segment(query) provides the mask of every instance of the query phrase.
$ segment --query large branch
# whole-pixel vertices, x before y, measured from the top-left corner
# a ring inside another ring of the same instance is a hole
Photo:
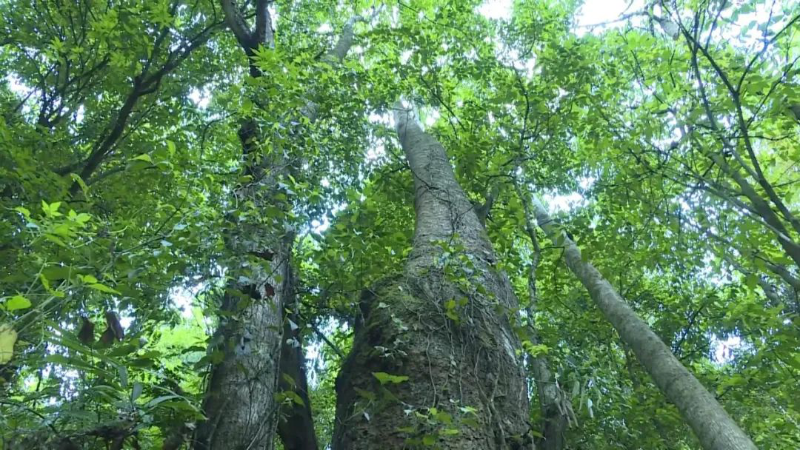
[[[256,5],[256,23],[255,32],[253,36],[254,45],[257,46],[262,44],[266,45],[273,42],[274,38],[272,28],[272,21],[270,13],[269,15],[268,4],[271,2],[267,0],[257,0]]]
[[[754,211],[772,230],[777,237],[780,244],[788,255],[800,268],[800,245],[793,241],[783,223],[767,202],[759,195],[745,177],[740,174],[737,169],[728,165],[724,157],[716,153],[709,153],[709,158],[727,175],[734,179],[750,202]],[[683,32],[692,53],[691,62],[692,68],[698,83],[699,91],[706,115],[713,130],[721,136],[724,146],[731,151],[740,166],[746,170],[750,176],[758,180],[764,178],[759,175],[760,171],[756,172],[743,161],[733,145],[729,143],[722,133],[711,108],[710,103],[702,78],[697,59],[698,50],[702,51],[706,57],[713,61],[709,54],[701,47],[698,41],[684,27]],[[791,215],[786,216],[793,224]]]
[[[364,19],[361,16],[357,15],[350,18],[345,24],[337,42],[334,47],[329,50],[324,56],[322,60],[333,66],[340,64],[344,59],[349,51],[352,47],[354,40],[354,24]],[[308,118],[311,123],[316,121],[318,113],[318,106],[314,100],[315,94],[312,88],[308,93],[306,103],[301,110],[302,114]]]
[[[344,59],[352,46],[354,39],[354,27],[357,22],[364,20],[361,16],[357,15],[350,18],[345,24],[335,46],[327,52],[325,59],[333,63],[339,63]]]
[[[758,194],[750,183],[735,169],[729,166],[722,156],[715,154],[711,154],[711,158],[720,168],[724,172],[734,179],[741,189],[743,194],[750,202],[755,211],[773,231],[777,238],[779,243],[786,253],[797,265],[800,269],[800,245],[791,238],[783,223],[767,202]]]
[[[142,72],[134,78],[134,82],[132,88],[112,123],[108,126],[106,135],[96,143],[94,149],[85,161],[76,165],[72,165],[56,171],[56,172],[64,175],[81,166],[80,176],[82,180],[87,181],[117,144],[125,131],[129,120],[139,100],[143,97],[157,91],[164,77],[174,70],[198,48],[208,41],[219,24],[214,23],[204,29],[194,37],[171,53],[162,67],[150,76],[146,75],[149,68],[144,68]],[[73,196],[78,190],[80,185],[76,182],[71,185],[69,192]]]
[[[765,191],[769,199],[776,207],[796,232],[800,233],[800,221],[787,207],[766,178],[761,168],[750,138],[748,124],[744,117],[744,113],[739,89],[751,65],[755,62],[755,57],[751,61],[739,82],[739,88],[733,85],[726,73],[712,55],[706,46],[702,46],[690,33],[683,31],[692,52],[692,66],[699,84],[702,100],[708,117],[713,129],[721,134],[719,127],[711,111],[707,95],[705,91],[697,62],[697,52],[702,53],[726,88],[733,102],[736,115],[736,123],[742,135],[748,155],[753,167],[751,168],[739,157],[735,147],[725,140],[726,146],[737,159],[739,163],[758,183]],[[776,38],[788,28],[784,28],[774,37]],[[800,16],[796,16],[790,23],[797,21]],[[769,42],[765,42],[765,49]]]
[[[254,47],[254,37],[236,4],[235,5],[235,0],[221,0],[221,4],[224,14],[226,23],[233,33],[242,48],[247,52],[251,51]]]

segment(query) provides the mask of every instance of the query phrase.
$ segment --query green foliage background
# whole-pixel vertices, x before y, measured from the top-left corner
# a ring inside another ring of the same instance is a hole
[[[478,1],[275,2],[276,49],[260,51],[254,59],[267,76],[254,80],[215,0],[26,1],[0,0],[0,216],[0,448],[30,448],[53,437],[85,436],[107,425],[133,427],[143,448],[157,448],[173,429],[203,418],[199,407],[214,353],[206,354],[225,280],[243,256],[229,254],[223,241],[236,219],[279,220],[298,231],[295,251],[315,417],[321,442],[330,441],[335,404],[334,379],[350,344],[360,290],[401,268],[414,234],[412,179],[389,123],[390,105],[402,95],[448,152],[464,190],[479,204],[493,190],[498,194],[486,228],[520,299],[528,298],[526,280],[532,248],[524,232],[524,211],[512,181],[562,207],[557,215],[584,252],[762,448],[793,449],[800,447],[800,355],[798,267],[735,179],[748,176],[758,195],[768,200],[767,181],[790,212],[780,216],[788,239],[800,243],[800,231],[789,218],[800,216],[800,68],[800,5],[792,1],[663,1],[632,8],[612,27],[579,25],[580,1],[516,0],[508,19],[490,19],[478,13]],[[570,396],[577,421],[568,431],[569,448],[698,448],[694,438],[565,267],[559,247],[547,247],[538,270],[537,328],[558,383]],[[235,203],[229,193],[246,180],[236,129],[241,118],[254,116],[273,139],[262,151],[278,148],[301,161],[303,170],[286,185],[292,212]],[[356,48],[337,70],[317,61],[353,13],[371,18],[356,27]],[[302,142],[283,126],[300,116],[310,89],[319,100],[319,120],[299,123],[306,132]],[[110,310],[119,316],[125,336],[106,344],[99,340]],[[721,360],[715,353],[722,342],[741,343]],[[90,341],[80,337],[85,319],[96,325]],[[530,418],[537,424],[539,410],[534,397]],[[721,157],[736,170],[726,171],[713,158]]]

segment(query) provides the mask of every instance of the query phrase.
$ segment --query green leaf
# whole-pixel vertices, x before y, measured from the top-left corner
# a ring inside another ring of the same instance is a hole
[[[31,301],[21,295],[16,295],[4,301],[3,306],[6,311],[12,311],[30,308],[32,305]]]
[[[83,282],[87,284],[97,283],[98,281],[94,276],[90,275],[78,275],[79,279]]]
[[[14,210],[21,213],[26,219],[30,219],[30,211],[26,208],[19,206],[20,207],[15,207]]]
[[[143,391],[143,387],[142,383],[138,382],[137,382],[133,384],[131,395],[131,402],[135,402],[141,395]]]
[[[377,397],[375,393],[361,389],[356,387],[357,388],[354,388],[359,395],[360,396],[365,399],[371,401],[375,401]]]
[[[77,174],[71,172],[70,177],[71,179],[80,186],[81,190],[85,193],[88,193],[89,188],[82,178]]]
[[[60,246],[61,247],[67,248],[67,246],[65,242],[59,238],[51,234],[47,233],[43,235],[45,239],[46,239]]]
[[[402,383],[410,379],[406,376],[393,375],[383,372],[373,372],[373,375],[382,385],[387,383],[396,384]]]
[[[122,295],[120,292],[112,288],[99,283],[92,283],[94,284],[89,284],[88,287],[95,290],[107,293],[118,295]]]
[[[123,365],[118,365],[117,367],[119,375],[120,381],[120,383],[123,389],[126,389],[128,385],[128,373],[127,368]]]
[[[144,405],[144,409],[152,409],[164,402],[171,400],[182,399],[182,397],[178,395],[164,395],[166,396],[161,396],[153,399]]]
[[[61,202],[56,202],[49,204],[43,200],[41,202],[43,211],[47,217],[57,217],[62,215],[58,211],[59,207],[60,209]]]
[[[137,161],[142,161],[147,162],[152,164],[153,161],[152,161],[151,157],[147,154],[142,154],[132,158],[132,160]]]
[[[8,363],[12,359],[14,352],[14,346],[17,340],[17,332],[8,324],[0,324],[0,365]]]

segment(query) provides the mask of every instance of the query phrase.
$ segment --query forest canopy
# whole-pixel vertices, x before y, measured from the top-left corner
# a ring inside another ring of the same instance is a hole
[[[800,448],[800,57],[800,3],[792,0],[349,0],[0,0],[0,450],[33,449],[286,449],[670,449],[739,450]]]

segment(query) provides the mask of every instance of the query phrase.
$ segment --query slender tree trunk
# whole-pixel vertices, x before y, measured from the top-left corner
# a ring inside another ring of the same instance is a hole
[[[710,392],[685,368],[664,343],[632,309],[613,287],[591,263],[584,261],[576,244],[555,224],[542,204],[534,199],[534,211],[538,224],[555,243],[563,242],[567,265],[585,287],[602,312],[619,334],[624,343],[631,348],[639,361],[663,393],[678,409],[695,433],[704,449],[709,450],[756,450],[755,446],[750,439],[728,415]]]
[[[543,450],[560,450],[564,448],[566,443],[565,435],[569,421],[568,410],[572,406],[562,404],[562,400],[567,400],[563,392],[553,377],[546,359],[542,356],[530,358],[529,362],[533,376],[536,383],[543,423],[542,430],[543,437],[539,443]],[[536,332],[533,329],[530,333],[532,343],[538,345],[540,341]]]
[[[229,283],[223,306],[221,325],[213,338],[211,355],[223,355],[222,361],[214,366],[204,405],[207,420],[199,424],[194,445],[197,450],[248,449],[269,450],[273,448],[274,435],[278,430],[286,450],[310,450],[318,448],[307,391],[307,383],[299,332],[292,326],[298,322],[282,316],[286,305],[295,306],[295,289],[291,261],[295,234],[286,232],[285,222],[279,220],[271,226],[260,223],[237,223],[234,235],[229,238],[229,246],[233,254],[254,255],[264,260],[269,270],[254,268],[245,278],[237,277]],[[273,206],[287,213],[291,206],[276,195],[282,191],[279,181],[292,169],[291,157],[280,148],[270,154],[270,160],[257,166],[247,165],[244,170],[255,178],[253,182],[237,190],[238,204],[250,202],[257,208]],[[274,45],[271,21],[265,0],[256,1],[256,28],[250,31],[233,0],[221,0],[227,22],[246,54],[250,57],[258,46],[270,47]],[[246,162],[257,151],[262,140],[256,120],[248,119],[241,126],[238,132]],[[345,57],[353,42],[353,26],[357,17],[348,21],[336,46],[324,56],[328,64],[337,63]],[[278,423],[280,405],[274,400],[280,391],[291,391],[302,401],[284,409],[285,421]],[[317,105],[311,100],[315,93],[311,89],[302,112],[312,122],[317,118]],[[251,61],[250,76],[257,78],[263,74]]]
[[[408,111],[397,108],[395,115],[397,132],[414,177],[416,223],[414,243],[402,277],[389,278],[362,295],[363,325],[357,327],[353,347],[337,379],[337,411],[333,447],[338,450],[413,447],[417,445],[456,449],[487,449],[530,448],[526,380],[517,355],[519,344],[506,313],[517,308],[517,301],[506,276],[496,269],[493,249],[471,204],[456,180],[444,148],[409,117]]]
[[[286,296],[284,300],[284,319],[283,338],[280,363],[280,374],[279,387],[281,392],[292,392],[288,402],[281,407],[281,416],[278,423],[278,432],[285,450],[318,450],[318,444],[312,417],[303,350],[299,316],[297,309],[299,305],[295,298]]]
[[[530,358],[529,363],[537,389],[543,421],[541,447],[545,450],[562,450],[566,445],[565,433],[570,421],[569,415],[571,408],[566,396],[552,375],[547,361],[543,354]],[[528,200],[516,179],[514,183],[515,190],[522,204],[525,217],[525,230],[533,246],[533,253],[531,257],[531,264],[528,275],[528,285],[529,303],[526,309],[529,325],[528,330],[531,342],[538,346],[541,342],[534,321],[535,314],[538,302],[538,293],[536,285],[538,267],[542,256],[541,248],[535,229],[535,220],[529,206]]]

